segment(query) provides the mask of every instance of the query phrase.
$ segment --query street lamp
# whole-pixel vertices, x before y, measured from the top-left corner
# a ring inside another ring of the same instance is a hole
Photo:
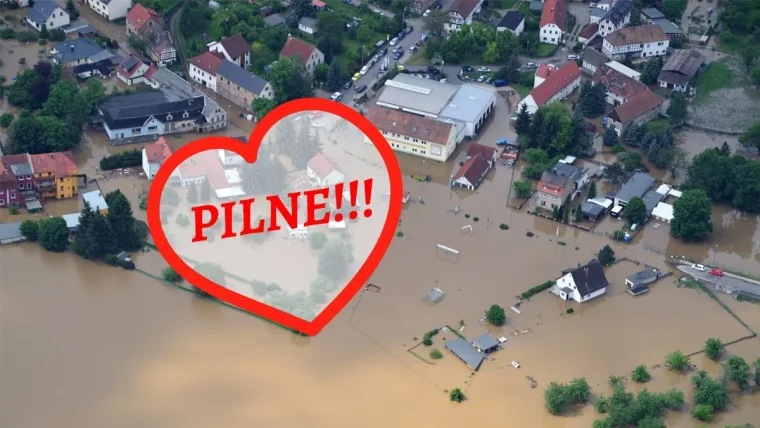
[[[364,64],[364,53],[365,45],[362,45],[362,67]]]

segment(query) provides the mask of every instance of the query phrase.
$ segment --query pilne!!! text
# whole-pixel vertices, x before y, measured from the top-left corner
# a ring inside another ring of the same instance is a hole
[[[251,208],[257,198],[249,198],[221,203],[219,207],[209,204],[196,206],[191,208],[194,216],[195,232],[192,242],[206,241],[207,237],[203,235],[204,230],[214,226],[220,218],[220,207],[223,214],[224,230],[221,239],[258,233],[271,232],[281,230],[281,226],[278,222],[278,212],[282,217],[288,226],[294,229],[300,224],[298,217],[301,195],[305,196],[306,219],[303,223],[304,227],[326,224],[332,221],[338,222],[343,221],[343,215],[340,211],[343,205],[344,193],[344,183],[339,183],[333,186],[297,192],[287,194],[290,203],[288,208],[278,194],[265,197],[269,204],[269,227],[266,229],[266,218],[260,218],[257,225],[252,224],[252,212]],[[350,205],[350,211],[348,216],[352,221],[358,217],[357,208],[357,198],[359,181],[348,182]],[[238,203],[243,209],[242,231],[234,231],[233,209]],[[371,201],[373,179],[363,180],[364,188],[365,206],[369,205]],[[325,210],[327,206],[327,201],[332,193],[334,197],[334,213],[326,212],[318,219],[319,210]],[[365,217],[369,217],[373,214],[371,209],[365,208],[363,212]],[[204,213],[210,214],[210,218],[204,221]]]

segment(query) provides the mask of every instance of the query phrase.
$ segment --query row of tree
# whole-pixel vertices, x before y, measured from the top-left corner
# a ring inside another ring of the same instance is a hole
[[[537,148],[542,150],[551,158],[562,155],[581,155],[584,150],[591,146],[586,129],[587,123],[581,113],[581,109],[576,109],[572,117],[566,106],[560,103],[550,103],[541,107],[531,116],[524,104],[520,109],[516,117],[515,129],[521,141],[521,146],[527,148]]]
[[[721,148],[712,148],[704,151],[694,157],[686,172],[686,180],[683,187],[689,189],[703,189],[706,194],[712,201],[731,205],[741,210],[753,213],[760,213],[760,163],[740,155],[733,155],[725,143]]]

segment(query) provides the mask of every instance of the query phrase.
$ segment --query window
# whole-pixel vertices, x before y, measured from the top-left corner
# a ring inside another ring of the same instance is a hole
[[[5,203],[6,202],[2,199],[0,199],[0,205],[4,205]]]
[[[60,191],[63,191],[64,190],[64,186],[60,186]]]
[[[541,206],[545,206],[545,201],[541,201]]]
[[[27,189],[32,189],[32,183],[27,183]]]
[[[24,188],[24,184],[22,183],[20,183],[19,186],[20,189],[23,189]]]

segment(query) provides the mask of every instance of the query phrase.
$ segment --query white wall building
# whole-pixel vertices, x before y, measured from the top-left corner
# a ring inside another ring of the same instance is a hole
[[[245,40],[240,33],[227,37],[219,41],[210,43],[207,45],[210,52],[220,52],[226,59],[247,70],[251,63],[250,52],[250,45]]]
[[[111,21],[126,17],[128,11],[132,4],[132,0],[88,0],[88,6],[94,11],[105,18]]]
[[[542,106],[555,101],[560,101],[570,95],[576,89],[580,87],[581,75],[581,70],[574,61],[570,61],[558,70],[554,70],[540,85],[532,90],[530,94],[519,103],[518,108],[518,112],[525,105],[529,113],[533,114]]]
[[[558,45],[562,43],[566,22],[566,16],[567,8],[565,0],[545,0],[539,25],[539,38],[541,42],[551,44]]]
[[[594,260],[586,265],[573,270],[567,273],[556,281],[555,287],[552,291],[564,300],[570,299],[579,303],[583,303],[605,294],[606,289],[609,285],[601,265],[598,261]]]
[[[155,143],[145,146],[142,151],[142,164],[143,170],[149,180],[153,179],[161,166],[173,152],[170,146],[162,136]],[[172,174],[173,177],[179,175],[179,170],[175,169]]]
[[[656,25],[648,25],[650,26],[627,27],[616,31],[604,38],[602,51],[608,58],[616,60],[624,59],[628,54],[644,58],[654,56],[661,56],[666,55],[669,44],[669,38],[662,28]]]
[[[616,0],[611,7],[599,21],[599,35],[604,37],[619,29],[623,28],[629,24],[633,7],[631,0]]]
[[[70,24],[70,17],[68,13],[51,0],[39,0],[33,4],[27,12],[26,17],[26,22],[33,28],[40,31],[44,26],[48,31],[61,28]]]
[[[221,63],[223,58],[221,54],[214,52],[205,52],[191,59],[188,62],[189,75],[192,80],[216,92],[217,80],[216,73],[217,69]]]

